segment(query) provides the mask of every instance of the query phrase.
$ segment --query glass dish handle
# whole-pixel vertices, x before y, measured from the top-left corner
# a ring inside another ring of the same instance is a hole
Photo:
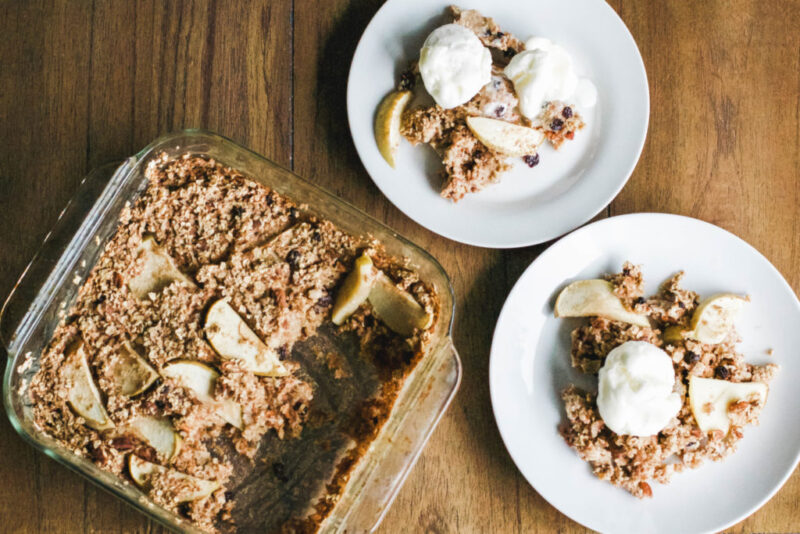
[[[44,239],[43,243],[25,268],[0,309],[0,342],[6,350],[9,357],[13,357],[16,334],[31,304],[40,292],[46,289],[46,284],[63,253],[69,245],[76,231],[84,221],[89,212],[114,177],[135,163],[135,158],[130,158],[120,165],[119,161],[104,165],[93,170],[81,181],[76,192],[61,212],[53,226]]]

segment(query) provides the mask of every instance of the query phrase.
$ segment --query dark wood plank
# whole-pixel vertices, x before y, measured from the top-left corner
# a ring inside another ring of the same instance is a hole
[[[0,3],[0,27],[5,37],[1,40],[0,97],[0,202],[0,294],[6,294],[68,199],[86,169],[87,103],[85,92],[75,89],[86,86],[90,41],[91,6],[64,2]],[[83,506],[84,482],[23,442],[12,428],[3,410],[0,416],[0,477],[0,516],[3,530],[10,532],[81,531],[84,523]]]
[[[380,194],[361,166],[350,139],[344,106],[347,70],[360,33],[381,4],[380,0],[352,1],[163,2],[144,0],[137,2],[0,2],[0,27],[5,38],[0,45],[0,221],[0,294],[5,294],[85,172],[91,167],[135,153],[159,134],[185,127],[205,127],[226,135],[330,189],[431,251],[451,274],[457,297],[455,336],[466,370],[461,392],[434,435],[383,524],[381,532],[586,532],[545,503],[519,474],[502,445],[491,412],[488,389],[488,355],[494,324],[506,295],[522,271],[547,245],[512,251],[492,251],[453,244],[412,223]],[[657,3],[610,1],[636,37],[649,71],[652,106],[650,134],[638,168],[608,212],[663,211],[686,214],[714,222],[744,237],[776,264],[796,291],[800,288],[800,38],[800,5],[789,0],[688,3],[675,0]],[[25,445],[2,416],[0,423],[0,514],[5,532],[148,532],[162,529]],[[800,477],[796,474],[766,507],[730,532],[790,532],[800,530]]]

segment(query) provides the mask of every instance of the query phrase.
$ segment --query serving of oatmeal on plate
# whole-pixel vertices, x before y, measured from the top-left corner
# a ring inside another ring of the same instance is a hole
[[[639,267],[625,262],[622,272],[602,279],[576,281],[560,292],[555,308],[556,317],[588,317],[587,323],[571,331],[571,366],[586,374],[598,376],[598,393],[589,392],[572,385],[561,392],[566,416],[558,430],[566,442],[587,463],[597,477],[623,489],[640,498],[653,496],[652,481],[667,483],[673,474],[699,466],[706,460],[720,460],[733,453],[747,425],[756,424],[768,398],[768,385],[778,368],[775,364],[751,365],[736,348],[739,338],[732,321],[749,298],[725,292],[701,300],[697,293],[681,287],[682,271],[663,282],[657,294],[645,296],[643,276]]]
[[[498,182],[502,174],[511,167],[510,158],[518,158],[531,168],[540,162],[539,146],[546,141],[556,150],[572,138],[586,125],[579,110],[594,107],[597,97],[596,90],[589,80],[576,75],[570,55],[560,46],[543,37],[534,37],[525,42],[500,28],[494,20],[476,11],[450,6],[447,13],[449,23],[434,30],[423,44],[419,58],[400,76],[396,91],[387,96],[378,109],[375,122],[376,141],[385,159],[393,166],[401,136],[413,145],[426,144],[433,148],[441,160],[441,197],[455,201]],[[413,96],[433,98],[433,104],[409,103]]]
[[[138,486],[156,504],[174,512],[202,530],[228,532],[240,530],[315,532],[336,504],[353,469],[387,419],[404,381],[420,360],[430,341],[440,304],[436,292],[403,260],[389,256],[378,241],[348,234],[284,196],[215,161],[188,155],[152,159],[146,170],[148,184],[141,196],[123,210],[116,230],[41,357],[40,368],[28,387],[36,426],[80,456]]]

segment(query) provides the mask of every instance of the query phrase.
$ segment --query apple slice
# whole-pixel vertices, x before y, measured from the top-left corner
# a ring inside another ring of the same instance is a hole
[[[127,341],[122,345],[115,358],[110,359],[109,366],[116,393],[126,396],[133,397],[147,390],[159,376],[155,369],[142,357],[138,353]]]
[[[377,271],[374,267],[371,259],[365,252],[355,260],[354,268],[346,277],[338,293],[332,309],[332,323],[340,325],[367,300],[377,275]]]
[[[172,478],[177,484],[169,485],[174,493],[170,496],[178,503],[187,502],[197,500],[208,496],[221,487],[219,482],[197,478],[163,466],[149,462],[131,454],[128,458],[128,467],[130,475],[134,482],[145,490],[149,490],[152,486],[153,477],[159,476]]]
[[[135,435],[154,449],[156,450],[160,457],[168,461],[177,456],[181,446],[182,440],[180,436],[175,430],[169,419],[151,416],[139,416],[128,423],[127,428]]]
[[[545,139],[544,133],[535,129],[510,123],[501,120],[483,117],[467,117],[466,121],[469,128],[479,141],[492,150],[510,156],[519,157],[536,154],[538,148]]]
[[[728,293],[722,293],[710,297],[701,302],[693,314],[689,330],[682,335],[703,343],[718,344],[725,340],[734,327],[734,321],[740,312],[743,306],[749,299],[739,295]]]
[[[761,402],[765,402],[768,389],[766,384],[759,382],[749,382],[737,383],[716,379],[691,376],[689,384],[689,403],[697,424],[704,433],[713,430],[720,430],[727,434],[730,424],[728,409],[731,404],[756,397],[760,398]]]
[[[217,402],[214,398],[215,382],[220,375],[215,369],[201,362],[190,360],[178,360],[165,365],[162,369],[162,375],[166,378],[170,378],[183,387],[192,391],[201,402],[217,405],[215,411],[222,419],[241,430],[243,426],[241,406],[236,402],[229,399]]]
[[[280,360],[276,352],[265,345],[230,305],[226,299],[220,299],[213,303],[207,313],[204,328],[208,341],[222,359],[237,359],[244,365],[246,370],[260,376],[285,376],[290,373]]]
[[[378,317],[391,329],[401,335],[408,337],[417,329],[426,329],[431,325],[432,315],[425,310],[409,293],[398,288],[382,271],[378,271],[374,282],[368,296],[369,301]]]
[[[107,430],[115,426],[110,419],[104,405],[99,391],[94,381],[88,362],[88,358],[82,342],[76,349],[69,354],[61,370],[69,391],[67,399],[69,404],[76,414],[85,419],[87,425],[99,431]]]
[[[374,128],[375,137],[380,153],[393,169],[396,164],[395,160],[401,137],[400,129],[402,114],[411,98],[412,91],[394,91],[385,97],[380,104],[376,113]]]
[[[139,299],[143,299],[150,293],[159,291],[173,282],[178,281],[194,286],[192,280],[181,272],[176,266],[173,260],[152,236],[145,236],[138,250],[138,255],[144,258],[144,262],[141,272],[129,280],[128,285],[132,293]]]
[[[633,312],[625,308],[622,302],[613,292],[613,285],[608,281],[599,279],[577,281],[570,284],[563,289],[558,296],[555,305],[555,317],[581,317],[598,316],[643,327],[649,327],[650,323],[645,315]]]

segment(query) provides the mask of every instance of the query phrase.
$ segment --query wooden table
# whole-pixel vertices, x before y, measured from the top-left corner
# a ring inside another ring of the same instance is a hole
[[[380,194],[359,162],[349,134],[345,111],[345,88],[350,59],[361,32],[380,5],[380,0],[282,0],[254,2],[62,1],[7,0],[0,3],[0,229],[0,295],[6,294],[83,176],[92,167],[133,154],[160,134],[188,127],[204,127],[230,137],[330,189],[431,251],[451,274],[457,296],[456,342],[465,366],[461,390],[384,521],[381,532],[573,533],[586,531],[546,504],[519,474],[501,443],[492,415],[487,381],[488,355],[493,328],[504,298],[522,271],[547,245],[508,251],[483,250],[450,242],[412,223]],[[652,103],[649,136],[640,161],[627,187],[601,216],[648,211],[679,213],[704,219],[736,233],[764,253],[798,292],[800,283],[800,3],[795,0],[610,1],[636,38],[648,71]],[[0,532],[146,532],[162,530],[135,511],[25,445],[4,417],[0,417]],[[768,505],[729,532],[800,532],[800,476],[796,473]]]

